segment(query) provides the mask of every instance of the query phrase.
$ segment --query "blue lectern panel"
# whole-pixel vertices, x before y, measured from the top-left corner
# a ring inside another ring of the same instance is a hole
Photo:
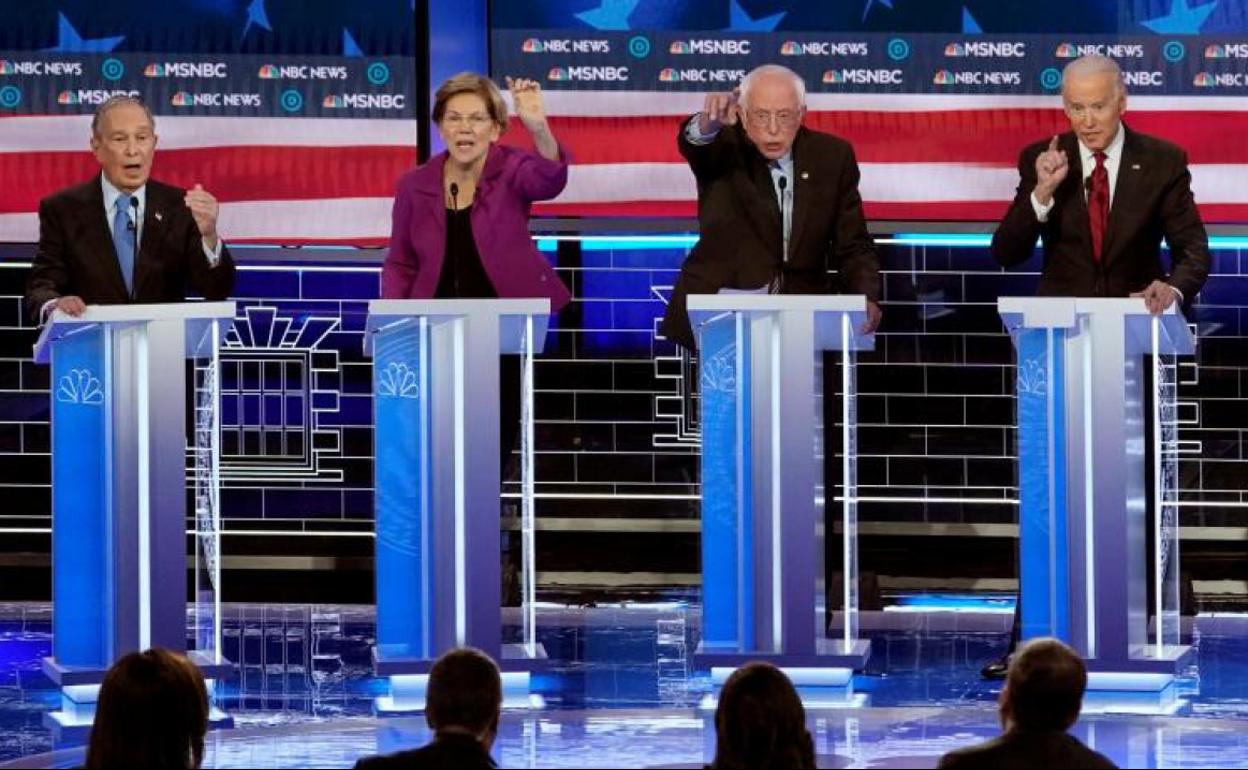
[[[701,331],[700,368],[703,447],[702,474],[703,644],[710,646],[728,646],[754,650],[754,640],[752,566],[753,554],[750,475],[739,473],[740,463],[748,463],[751,456],[748,418],[741,421],[739,415],[748,415],[749,338],[740,316],[730,315],[704,326]]]
[[[107,335],[101,327],[91,327],[60,341],[54,349],[52,365],[53,414],[52,419],[53,466],[53,489],[60,491],[53,499],[53,581],[56,610],[54,614],[54,658],[64,666],[108,667],[111,657],[113,587],[109,579],[112,536],[109,474],[110,450]]]
[[[377,617],[377,649],[389,657],[426,657],[430,656],[429,626],[434,598],[430,590],[431,531],[427,429],[429,412],[427,327],[411,321],[379,334],[375,344],[374,384],[376,431],[376,578],[377,604],[388,609]]]
[[[1069,559],[1065,462],[1065,355],[1063,330],[1027,329],[1018,333],[1018,385],[1020,540],[1021,618],[1023,638],[1054,636],[1069,641]]]

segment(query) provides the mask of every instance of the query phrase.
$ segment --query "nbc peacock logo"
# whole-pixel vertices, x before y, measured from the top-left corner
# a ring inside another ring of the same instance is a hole
[[[535,38],[527,38],[522,44],[522,52],[527,53],[540,53],[544,50],[541,41]]]
[[[553,81],[566,81],[570,79],[567,69],[560,67],[553,67],[548,72],[547,79]]]
[[[1196,87],[1207,88],[1215,86],[1214,78],[1208,72],[1200,72],[1194,77],[1193,84]]]
[[[75,92],[66,90],[59,93],[57,99],[57,103],[60,105],[75,105],[80,103],[79,95]]]
[[[661,70],[659,77],[660,82],[679,82],[679,75],[675,69],[670,67]]]
[[[145,77],[152,78],[161,78],[166,77],[167,73],[164,65],[160,63],[149,63],[144,70]]]
[[[669,46],[669,54],[686,55],[692,53],[692,49],[688,42],[684,41],[673,41]]]
[[[0,59],[0,75],[12,75],[16,73],[16,66],[8,60]]]
[[[780,54],[783,56],[795,56],[802,55],[803,51],[801,46],[795,41],[790,40],[783,43],[780,50]]]
[[[322,107],[330,109],[340,109],[346,106],[344,101],[341,95],[335,95],[331,94],[324,97],[322,101]]]
[[[1212,44],[1205,47],[1204,58],[1209,59],[1223,59],[1228,58],[1226,47],[1218,44]]]
[[[258,71],[258,77],[262,79],[276,79],[280,78],[280,71],[275,65],[269,64],[265,64],[260,67]]]
[[[953,85],[955,81],[953,73],[948,70],[940,70],[935,75],[932,82],[936,85],[941,86]]]
[[[945,48],[944,55],[947,57],[964,57],[966,54],[966,49],[964,45],[959,43],[949,43]]]
[[[1055,57],[1063,59],[1077,58],[1078,52],[1076,48],[1072,43],[1065,42],[1058,45],[1055,52]]]
[[[185,107],[192,106],[194,102],[194,97],[190,92],[180,91],[175,93],[171,100],[172,107]]]
[[[846,82],[844,72],[840,70],[828,70],[823,73],[822,82],[826,84],[842,84]]]

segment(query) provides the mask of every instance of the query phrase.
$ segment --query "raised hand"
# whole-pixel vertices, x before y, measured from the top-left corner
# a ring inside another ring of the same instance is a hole
[[[184,202],[189,209],[203,239],[210,247],[215,248],[218,239],[217,228],[217,222],[219,214],[219,205],[215,197],[202,188],[202,184],[197,184],[185,194]]]
[[[1047,205],[1051,202],[1054,192],[1066,177],[1069,170],[1069,160],[1064,150],[1058,149],[1058,137],[1054,135],[1047,149],[1036,158],[1036,169],[1037,181],[1034,194],[1038,202],[1043,205]]]
[[[731,92],[711,93],[706,96],[703,109],[698,116],[699,122],[698,129],[703,134],[711,134],[716,132],[724,125],[735,125],[738,120],[738,109],[739,89],[735,89]]]
[[[533,80],[520,78],[514,79],[509,76],[505,79],[512,96],[515,112],[525,126],[531,133],[546,125],[547,121],[540,88],[540,84]]]

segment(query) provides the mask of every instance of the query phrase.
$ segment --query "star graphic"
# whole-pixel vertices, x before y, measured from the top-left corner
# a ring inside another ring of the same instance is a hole
[[[110,52],[125,39],[125,35],[112,37],[89,39],[83,39],[63,13],[58,13],[59,20],[57,45],[44,50],[51,52],[95,53]]]
[[[893,9],[893,0],[866,0],[862,16],[862,21],[865,22],[866,18],[874,4],[878,2],[891,10]]]
[[[272,31],[272,26],[267,17],[267,13],[265,7],[265,0],[252,0],[247,9],[247,19],[241,36],[245,38],[253,24],[263,28],[268,31]]]
[[[1157,34],[1197,34],[1204,23],[1217,4],[1218,0],[1193,8],[1189,6],[1189,0],[1174,0],[1169,14],[1142,21],[1141,24]]]
[[[774,31],[787,12],[783,12],[757,19],[751,17],[740,4],[739,0],[729,0],[730,23],[726,30],[748,32],[767,32]]]
[[[577,18],[594,28],[600,30],[613,30],[618,31],[630,29],[628,18],[639,3],[639,0],[601,0],[600,7],[575,14]]]
[[[962,12],[962,32],[965,34],[983,34],[982,28],[971,14],[969,8],[964,6]]]
[[[363,57],[364,53],[348,29],[343,27],[343,56],[350,57]]]

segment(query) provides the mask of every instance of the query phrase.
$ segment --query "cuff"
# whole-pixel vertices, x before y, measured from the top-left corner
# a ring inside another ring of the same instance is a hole
[[[50,313],[57,303],[59,298],[54,298],[45,302],[41,307],[39,314],[39,325],[42,326],[47,323],[48,317]]]
[[[210,249],[206,240],[201,239],[202,249],[210,269],[217,267],[221,259],[223,245],[223,241],[218,235],[216,249]]]
[[[687,122],[685,132],[685,138],[690,144],[697,145],[711,144],[717,136],[720,130],[704,134],[700,129],[698,116],[702,113],[697,113]]]
[[[1050,212],[1055,204],[1055,201],[1051,201],[1046,205],[1040,204],[1033,191],[1030,197],[1031,201],[1037,220],[1041,223],[1045,223]]]

